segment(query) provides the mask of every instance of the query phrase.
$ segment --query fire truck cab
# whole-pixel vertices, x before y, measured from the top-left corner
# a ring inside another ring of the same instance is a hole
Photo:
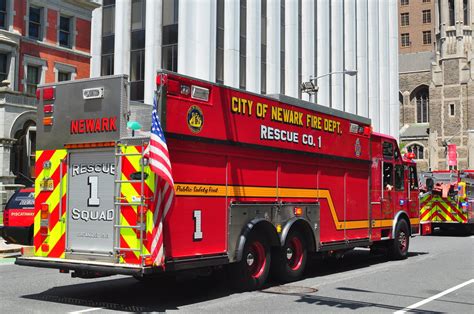
[[[279,280],[286,282],[301,278],[309,254],[335,254],[359,247],[376,247],[388,250],[394,259],[407,258],[410,237],[420,233],[416,163],[401,156],[395,138],[372,132],[370,119],[282,95],[260,95],[161,70],[157,75],[156,110],[164,132],[174,182],[171,190],[161,183],[163,179],[150,169],[149,131],[134,133],[126,127],[132,120],[139,121],[147,130],[151,123],[152,107],[134,111],[128,100],[128,81],[125,75],[43,85],[38,88],[38,133],[35,196],[34,252],[17,259],[19,265],[54,268],[85,278],[116,274],[127,274],[139,278],[175,271],[226,266],[240,287],[251,290],[261,287],[267,279],[271,264]]]

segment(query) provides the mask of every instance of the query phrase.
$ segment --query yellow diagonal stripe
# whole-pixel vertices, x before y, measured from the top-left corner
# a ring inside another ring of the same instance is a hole
[[[206,184],[193,184],[175,183],[175,192],[177,196],[221,197],[258,197],[275,198],[279,197],[296,198],[308,198],[316,200],[323,199],[327,201],[330,211],[332,217],[337,230],[369,228],[369,220],[342,221],[338,218],[331,194],[329,190],[319,189],[289,188],[264,187],[246,186],[204,185]],[[389,219],[373,220],[373,227],[389,227],[393,226],[393,220]],[[419,221],[418,218],[412,221]]]

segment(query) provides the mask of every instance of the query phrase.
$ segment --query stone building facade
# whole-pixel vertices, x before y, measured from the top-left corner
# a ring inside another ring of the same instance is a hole
[[[32,185],[35,175],[34,171],[36,132],[36,117],[35,92],[38,84],[89,77],[90,67],[90,39],[92,10],[100,6],[95,1],[83,0],[0,0],[0,211],[12,192],[19,187]]]
[[[433,28],[435,40],[432,51],[404,54],[400,49],[400,106],[401,110],[400,119],[400,140],[407,150],[415,152],[420,170],[474,169],[474,98],[473,79],[474,69],[472,65],[473,53],[472,40],[473,18],[473,0],[468,0],[434,0]],[[456,145],[457,161],[455,165],[448,165],[448,147],[451,143]]]

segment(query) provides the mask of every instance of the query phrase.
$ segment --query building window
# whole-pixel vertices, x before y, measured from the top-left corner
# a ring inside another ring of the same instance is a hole
[[[429,3],[432,1],[430,0],[424,0],[421,2],[425,3]]]
[[[405,33],[401,34],[401,46],[404,47],[409,47],[410,45],[410,38],[409,33]]]
[[[240,69],[239,78],[239,86],[242,90],[246,88],[246,35],[247,29],[246,24],[247,20],[246,15],[246,6],[247,0],[240,0],[240,45],[239,49],[240,53],[240,61],[239,65]]]
[[[57,82],[73,80],[76,76],[77,71],[76,67],[75,67],[71,65],[57,62],[55,62],[54,65],[54,71],[56,74],[56,80]]]
[[[8,68],[7,70],[8,62],[8,55],[4,53],[0,53],[0,82],[7,79],[8,77]]]
[[[115,0],[103,0],[102,23],[102,27],[101,60],[101,76],[114,74],[114,53],[115,31]]]
[[[176,72],[177,72],[178,68],[178,14],[179,0],[163,0],[163,17],[162,15],[163,23],[162,37],[163,42],[162,47],[162,68]]]
[[[422,13],[422,17],[423,23],[431,23],[431,10],[423,10]]]
[[[455,24],[455,15],[454,0],[450,0],[448,1],[449,19],[449,24],[450,26],[454,26]]]
[[[281,1],[281,10],[280,23],[281,27],[280,36],[280,86],[280,92],[281,94],[285,94],[285,35],[286,37],[285,30],[285,1]]]
[[[409,5],[409,0],[401,0],[401,5],[404,6]]]
[[[418,92],[416,96],[417,119],[417,123],[424,123],[429,122],[429,96],[427,88],[425,88]]]
[[[26,84],[26,93],[29,94],[34,95],[36,92],[37,86],[40,82],[41,76],[41,66],[28,65],[27,67]]]
[[[415,157],[415,159],[424,159],[424,147],[418,144],[414,144],[407,147],[407,151],[410,152],[414,153]]]
[[[130,100],[143,101],[144,99],[144,83],[145,61],[145,36],[146,14],[146,0],[132,0],[131,31],[130,76]]]
[[[261,93],[264,94],[266,93],[266,66],[267,44],[267,0],[262,0],[261,15]]]
[[[431,44],[432,42],[431,35],[431,31],[423,31],[423,44]]]
[[[42,8],[33,7],[29,7],[29,32],[28,34],[30,38],[38,40],[41,40],[42,38],[41,22],[42,18]]]
[[[60,72],[62,71],[58,72],[58,82],[67,81],[71,80],[71,73],[69,72]]]
[[[463,19],[464,25],[469,25],[469,17],[468,4],[468,0],[463,0]]]
[[[225,11],[224,7],[225,3],[224,1],[217,1],[217,25],[216,30],[217,34],[216,47],[216,82],[222,84],[224,81],[224,40],[225,32],[224,34],[225,16],[224,17]]]
[[[70,48],[72,46],[71,43],[71,33],[70,35],[71,29],[71,21],[72,19],[70,17],[60,16],[59,29],[59,42],[60,46],[66,47]]]
[[[452,102],[449,106],[449,113],[451,117],[454,117],[455,115],[455,106]]]
[[[0,28],[1,28],[5,29],[7,26],[7,7],[6,9],[7,4],[7,0],[0,0]]]
[[[401,13],[401,26],[408,26],[409,24],[409,13]]]

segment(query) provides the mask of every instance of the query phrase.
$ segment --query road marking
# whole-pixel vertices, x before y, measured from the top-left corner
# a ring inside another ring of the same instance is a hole
[[[78,311],[69,312],[70,314],[74,314],[83,313],[95,311],[102,310],[105,308],[88,308],[90,309],[86,309]]]
[[[394,314],[402,314],[413,309],[415,309],[423,305],[441,297],[452,292],[461,288],[467,285],[474,283],[474,279],[472,279],[453,287],[448,289],[442,292],[431,297],[416,303],[405,308],[401,310],[394,312]]]

